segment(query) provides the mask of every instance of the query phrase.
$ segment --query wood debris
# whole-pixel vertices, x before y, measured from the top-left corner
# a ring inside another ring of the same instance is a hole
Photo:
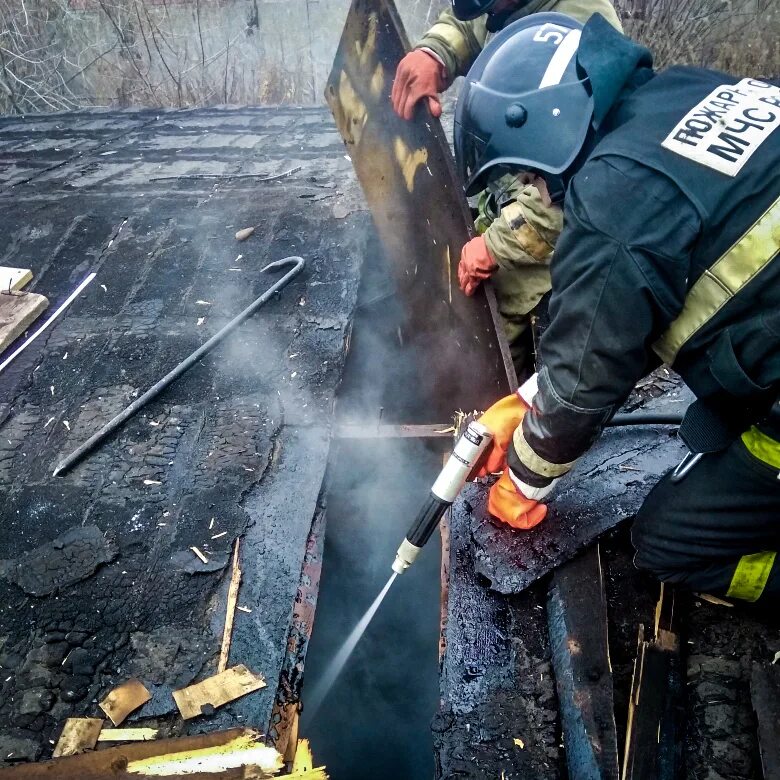
[[[4,266],[0,266],[0,291],[19,291],[34,278],[31,269],[23,269]]]
[[[204,564],[208,564],[208,558],[202,553],[198,547],[192,546],[191,545],[190,549]]]
[[[240,538],[236,538],[234,546],[233,560],[231,578],[228,593],[225,622],[223,631],[223,635],[218,667],[218,672],[221,673],[225,671],[227,666],[238,594],[241,580],[241,571],[239,561],[239,550]]]
[[[236,728],[225,731],[199,735],[124,744],[51,761],[21,765],[9,770],[0,770],[1,775],[12,770],[14,780],[40,780],[43,776],[49,780],[106,780],[110,778],[128,778],[151,777],[165,778],[186,777],[262,778],[276,776],[282,768],[281,755],[273,748],[265,746],[261,733],[248,729]],[[320,780],[322,776],[309,775]]]
[[[314,761],[309,741],[308,739],[300,739],[297,743],[290,776],[299,778],[301,780],[328,780],[328,775],[326,774],[325,767],[314,767]]]
[[[243,665],[238,665],[200,682],[173,692],[173,697],[184,720],[204,714],[208,714],[215,709],[254,691],[266,686],[265,680],[261,675],[257,675]]]
[[[32,293],[14,292],[10,293],[2,292],[0,296],[0,352],[2,352],[24,333],[35,320],[45,311],[49,304],[48,300],[45,296]]]
[[[53,757],[73,756],[94,749],[99,737],[104,721],[99,718],[68,718],[66,721],[53,752]]]
[[[144,741],[153,740],[157,738],[159,734],[159,728],[127,728],[103,729],[100,733],[97,739],[98,742],[121,742]]]
[[[236,232],[235,236],[236,240],[241,241],[245,240],[255,233],[255,227],[249,227],[240,230]]]
[[[130,679],[111,691],[99,705],[115,726],[121,724],[130,713],[137,709],[152,698],[151,694],[139,679]]]

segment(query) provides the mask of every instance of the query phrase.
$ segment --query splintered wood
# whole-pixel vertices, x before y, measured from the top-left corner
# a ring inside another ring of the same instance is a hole
[[[225,621],[220,656],[218,664],[218,672],[221,673],[225,671],[227,666],[232,634],[233,625],[239,589],[241,580],[241,571],[239,563],[239,547],[240,539],[237,537],[234,547],[233,562],[231,578],[229,586]]]
[[[99,718],[68,718],[66,722],[52,754],[54,758],[75,755],[94,749],[99,737],[103,724],[103,720]]]
[[[111,691],[99,705],[115,726],[121,724],[129,714],[151,699],[151,695],[142,682],[132,678]]]
[[[173,697],[184,720],[207,714],[213,710],[245,695],[266,686],[264,678],[260,675],[255,674],[243,665],[237,665],[225,671],[193,685],[173,692]]]
[[[47,308],[49,303],[48,299],[44,296],[33,293],[14,293],[0,292],[0,354],[20,336],[24,333],[27,329]]]

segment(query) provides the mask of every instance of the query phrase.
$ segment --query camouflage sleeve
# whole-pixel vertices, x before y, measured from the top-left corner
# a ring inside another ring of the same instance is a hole
[[[424,35],[415,48],[424,48],[433,52],[444,64],[446,71],[446,86],[450,85],[456,77],[465,74],[484,46],[487,35],[485,16],[469,21],[462,21],[457,19],[451,10],[447,9],[442,12],[437,21]]]
[[[487,17],[483,16],[469,21],[463,21],[456,18],[451,9],[446,9],[440,15],[437,21],[425,34],[415,48],[422,48],[430,50],[441,60],[446,70],[446,85],[449,86],[457,76],[465,75],[485,45],[488,34],[486,25]],[[593,13],[601,13],[609,23],[617,29],[622,31],[621,23],[611,0],[532,0],[512,17],[512,21],[540,11],[553,11],[566,14],[584,23]]]
[[[528,314],[550,288],[549,266],[553,250],[563,223],[562,210],[556,206],[548,207],[543,204],[536,188],[530,187],[517,193],[514,200],[502,206],[501,213],[488,228],[484,235],[487,247],[499,267],[497,283],[502,293],[501,297],[511,299],[512,314]]]

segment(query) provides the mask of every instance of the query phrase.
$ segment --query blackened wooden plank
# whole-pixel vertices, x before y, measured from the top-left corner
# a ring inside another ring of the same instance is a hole
[[[619,766],[611,668],[609,656],[606,600],[598,546],[595,545],[555,572],[549,594],[547,610],[552,659],[555,673],[569,780],[618,780]]]
[[[672,589],[662,583],[660,596],[656,611],[654,637],[646,639],[644,626],[640,626],[637,656],[630,699],[625,752],[622,776],[623,780],[680,780],[683,775],[683,747],[685,682],[679,630],[681,603]]]
[[[773,665],[764,666],[753,663],[750,691],[753,705],[758,721],[758,734],[764,780],[780,780],[780,667]]]

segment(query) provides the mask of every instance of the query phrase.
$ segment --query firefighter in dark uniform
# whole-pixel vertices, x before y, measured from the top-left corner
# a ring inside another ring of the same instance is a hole
[[[511,174],[536,185],[548,202],[564,202],[564,225],[552,264],[551,322],[540,343],[541,370],[515,394],[499,401],[482,418],[496,436],[484,472],[504,471],[490,492],[489,509],[494,516],[522,530],[544,519],[544,499],[586,451],[641,377],[664,361],[678,371],[697,397],[679,431],[692,453],[674,473],[664,476],[645,501],[632,528],[636,565],[667,581],[700,591],[753,601],[780,595],[780,427],[780,88],[770,83],[688,66],[654,72],[651,54],[595,15],[584,25],[558,14],[541,14],[511,24],[491,41],[469,72],[456,112],[455,151],[469,193],[480,189],[493,177]]]

